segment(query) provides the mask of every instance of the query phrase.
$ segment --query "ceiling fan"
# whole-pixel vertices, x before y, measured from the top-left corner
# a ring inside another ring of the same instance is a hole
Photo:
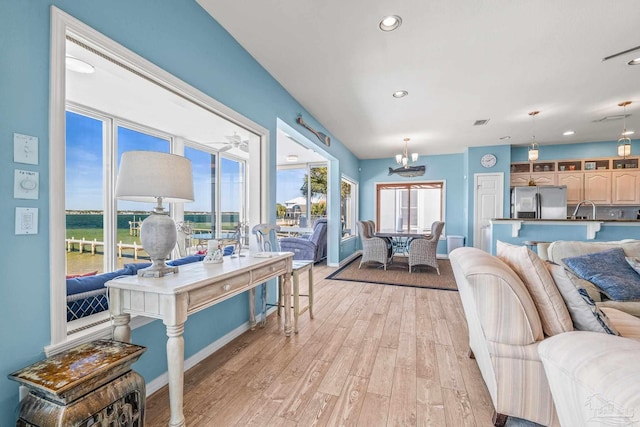
[[[248,144],[249,140],[244,140],[238,135],[234,133],[234,135],[224,137],[229,141],[215,142],[210,143],[213,144],[224,144],[221,148],[218,149],[219,152],[224,152],[229,150],[233,148],[237,148],[240,150],[248,153],[249,149]]]

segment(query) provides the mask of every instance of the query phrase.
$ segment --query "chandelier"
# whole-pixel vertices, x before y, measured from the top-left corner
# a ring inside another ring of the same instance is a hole
[[[528,113],[532,118],[533,123],[532,130],[532,139],[528,151],[528,160],[532,162],[537,161],[539,157],[539,150],[538,145],[535,141],[535,117],[540,111],[533,111]]]
[[[630,101],[626,101],[618,104],[618,105],[624,108],[623,118],[624,122],[621,136],[618,140],[617,148],[617,152],[618,156],[625,158],[631,154],[631,140],[628,136],[626,125],[626,106],[632,103]]]
[[[409,165],[408,146],[408,142],[411,138],[404,138],[404,140],[405,144],[403,153],[399,154],[396,154],[395,158],[397,163],[401,165],[404,167],[408,167]],[[416,162],[418,159],[418,153],[412,153],[411,156],[411,162]]]
[[[409,158],[408,147],[408,142],[411,138],[404,138],[405,143],[403,152],[395,156],[395,160],[400,167],[395,169],[389,168],[389,175],[396,174],[406,177],[412,177],[424,175],[426,168],[424,165],[417,166],[412,164],[418,160],[418,153],[411,153],[411,156]]]

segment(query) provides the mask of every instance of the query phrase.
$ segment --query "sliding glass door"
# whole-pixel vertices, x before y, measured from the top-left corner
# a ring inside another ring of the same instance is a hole
[[[421,233],[426,233],[430,231],[431,226],[434,221],[443,221],[444,191],[443,192],[444,182],[439,182],[376,184],[377,220],[378,230],[397,231],[409,231]]]

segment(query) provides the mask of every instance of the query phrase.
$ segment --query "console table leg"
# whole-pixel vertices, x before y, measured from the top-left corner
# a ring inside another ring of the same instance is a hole
[[[131,329],[129,324],[130,320],[130,314],[121,313],[113,316],[113,339],[117,341],[129,343],[131,342]]]
[[[182,427],[186,424],[183,412],[183,394],[184,378],[183,374],[184,368],[184,337],[183,339],[184,324],[173,326],[166,325],[168,339],[167,344],[168,376],[168,382],[170,406],[170,421],[169,425],[172,427]]]
[[[294,333],[298,333],[299,306],[299,272],[294,270],[293,275],[293,297],[294,301],[293,303],[294,317]]]
[[[249,312],[250,318],[250,330],[254,330],[256,326],[256,318],[255,314],[256,304],[256,292],[255,288],[253,288],[249,290],[249,306],[250,314]]]
[[[284,325],[284,330],[285,336],[290,336],[292,332],[291,311],[291,279],[292,273],[288,272],[283,275],[283,280],[284,296],[283,294],[284,302],[283,300],[284,316],[285,320]]]

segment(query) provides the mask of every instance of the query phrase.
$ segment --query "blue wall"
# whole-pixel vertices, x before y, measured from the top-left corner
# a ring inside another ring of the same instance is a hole
[[[277,118],[296,128],[295,118],[301,113],[310,125],[331,136],[331,147],[322,147],[338,160],[339,170],[334,188],[340,188],[340,173],[358,178],[358,159],[322,126],[265,71],[248,53],[193,0],[177,0],[162,2],[152,0],[93,2],[66,0],[54,1],[33,0],[29,1],[3,1],[0,12],[0,67],[2,74],[0,81],[0,138],[5,148],[0,156],[0,241],[0,265],[3,275],[0,296],[0,426],[12,425],[18,397],[18,385],[6,378],[8,374],[44,357],[43,347],[50,343],[49,272],[49,189],[57,184],[48,182],[49,162],[49,74],[50,4],[56,6],[269,130],[271,142],[276,140]],[[248,320],[246,295],[241,295],[190,317],[186,325],[186,358],[217,339]],[[147,346],[148,350],[135,367],[149,382],[166,371],[165,348],[166,337],[163,325],[157,321],[133,332],[133,341]],[[38,200],[14,200],[12,192],[13,175],[16,168],[40,171],[40,196]],[[14,132],[37,136],[39,140],[39,166],[13,164],[12,137]],[[27,236],[14,236],[14,210],[18,206],[39,208],[39,234]],[[275,220],[275,197],[270,197],[271,218]],[[271,144],[270,158],[275,159],[276,146]],[[270,194],[275,196],[275,180],[271,180]],[[269,166],[271,176],[276,176],[274,163]]]
[[[397,168],[394,158],[360,161],[360,208],[359,215],[360,219],[376,219],[376,202],[375,187],[376,183],[395,182],[428,181],[442,180],[446,181],[445,230],[448,235],[459,235],[466,236],[467,220],[465,210],[465,197],[460,197],[465,187],[464,154],[451,154],[449,155],[421,156],[418,164],[426,164],[426,171],[424,176],[410,178],[406,178],[396,175],[388,176],[388,167]],[[438,246],[438,253],[443,254],[447,252],[445,241],[441,240]]]
[[[424,176],[411,178],[404,178],[397,175],[388,176],[388,168],[397,166],[393,158],[360,161],[360,219],[375,219],[376,215],[375,204],[375,184],[386,182],[401,182],[439,180],[446,180],[446,191],[445,230],[447,235],[456,235],[465,236],[465,246],[473,246],[474,174],[479,173],[504,173],[504,192],[506,199],[509,194],[509,171],[511,160],[511,148],[508,144],[497,146],[473,147],[460,154],[421,156],[418,163],[426,165],[426,172]],[[480,160],[482,156],[489,153],[493,154],[498,158],[495,166],[491,168],[485,168],[481,166]],[[443,254],[447,252],[446,241],[441,241],[438,247],[438,253]],[[508,216],[509,212],[509,205],[504,207],[503,215]]]

